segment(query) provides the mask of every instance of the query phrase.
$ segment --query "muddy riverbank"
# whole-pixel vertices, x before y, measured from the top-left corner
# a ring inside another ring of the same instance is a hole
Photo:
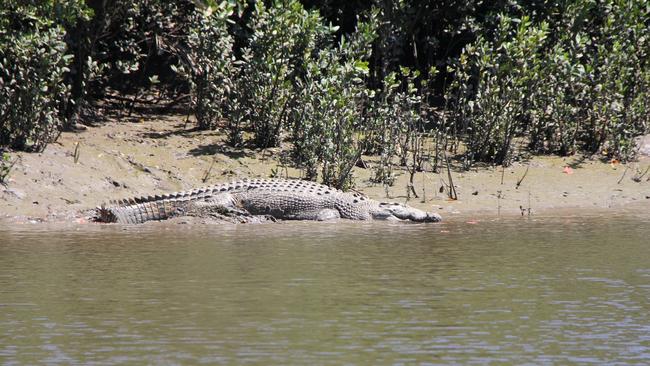
[[[299,179],[300,171],[282,166],[279,149],[256,150],[228,148],[224,142],[224,133],[219,131],[196,131],[191,123],[185,123],[185,116],[157,116],[150,118],[136,118],[128,122],[113,120],[80,131],[63,133],[56,143],[50,144],[43,153],[12,153],[12,158],[17,159],[5,185],[0,187],[0,219],[18,222],[72,220],[83,222],[84,212],[111,199],[184,190],[245,177],[286,176]],[[481,167],[466,171],[452,171],[452,177],[459,200],[451,200],[440,189],[448,180],[447,173],[418,173],[415,179],[415,189],[419,197],[407,200],[410,205],[439,213],[446,219],[473,216],[506,216],[551,213],[556,210],[602,210],[650,206],[650,173],[640,177],[650,165],[650,157],[640,157],[638,161],[624,164],[586,157],[535,157],[530,160],[516,163],[509,167]],[[371,169],[355,168],[356,189],[375,199],[406,202],[408,176],[405,172],[399,175],[395,184],[388,188],[370,182]]]

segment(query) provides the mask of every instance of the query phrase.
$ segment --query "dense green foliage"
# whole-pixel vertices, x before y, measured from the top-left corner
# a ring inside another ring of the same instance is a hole
[[[60,127],[64,124],[62,112],[68,100],[69,85],[64,81],[72,56],[66,53],[65,32],[63,25],[77,18],[85,16],[79,3],[67,2],[62,3],[48,2],[36,5],[7,1],[0,7],[0,146],[8,146],[19,149],[41,150],[58,135]]]
[[[451,114],[467,145],[467,163],[477,160],[506,163],[516,155],[514,142],[518,140],[535,152],[547,152],[567,155],[581,150],[593,153],[604,150],[605,154],[626,158],[634,156],[632,137],[645,132],[650,124],[650,113],[648,101],[650,90],[650,28],[648,24],[648,6],[640,2],[614,2],[603,4],[586,1],[576,1],[563,10],[562,17],[552,26],[545,20],[535,25],[530,18],[513,19],[502,13],[495,35],[490,40],[483,35],[465,48],[454,65],[454,81],[446,96],[453,107]]]
[[[478,161],[505,165],[526,153],[572,154],[578,152],[597,153],[625,159],[634,157],[633,137],[648,131],[650,90],[650,8],[643,0],[582,0],[529,2],[435,1],[246,0],[169,2],[160,0],[60,1],[10,1],[0,4],[0,146],[39,150],[92,108],[92,102],[115,92],[128,95],[130,110],[138,97],[154,88],[169,100],[189,92],[190,107],[201,129],[225,127],[232,146],[281,147],[308,178],[346,188],[352,184],[351,170],[364,153],[378,155],[374,180],[390,185],[399,166],[414,175],[427,159],[435,169],[445,152],[459,153],[467,167]]]

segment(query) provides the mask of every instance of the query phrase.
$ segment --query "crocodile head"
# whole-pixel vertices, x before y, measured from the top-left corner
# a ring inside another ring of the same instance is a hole
[[[375,211],[372,215],[374,219],[391,219],[408,220],[416,222],[438,222],[442,221],[442,217],[436,213],[427,212],[399,203],[387,203],[383,202],[379,204],[379,210]]]

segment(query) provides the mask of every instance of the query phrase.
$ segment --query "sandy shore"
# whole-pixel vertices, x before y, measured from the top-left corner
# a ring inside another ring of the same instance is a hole
[[[296,178],[300,177],[300,171],[282,167],[278,150],[271,149],[263,151],[228,148],[224,142],[224,134],[218,131],[194,131],[191,124],[186,125],[184,116],[156,116],[150,119],[144,118],[131,122],[110,121],[83,131],[65,133],[42,153],[13,153],[12,157],[18,159],[5,186],[0,186],[0,219],[17,222],[52,221],[83,221],[89,209],[111,199],[171,192],[227,181],[240,177],[269,177],[275,174]],[[475,168],[470,171],[453,171],[452,176],[459,200],[451,200],[439,190],[448,179],[446,173],[418,173],[415,179],[415,189],[419,196],[408,201],[410,205],[439,213],[447,220],[471,217],[535,215],[570,210],[615,210],[629,207],[650,208],[650,173],[637,179],[650,165],[650,157],[641,157],[638,161],[626,164],[613,163],[576,156],[567,158],[538,157],[506,167]],[[370,182],[371,169],[356,168],[353,174],[356,178],[356,189],[375,199],[403,202],[407,200],[407,174],[401,172],[394,186],[387,188]]]

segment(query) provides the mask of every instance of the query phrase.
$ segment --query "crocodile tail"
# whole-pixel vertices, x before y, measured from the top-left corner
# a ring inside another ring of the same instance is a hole
[[[95,215],[93,219],[97,222],[111,223],[116,222],[118,221],[117,216],[113,213],[111,209],[106,207],[105,204],[100,205],[102,206],[97,206],[95,210]]]
[[[176,215],[181,206],[184,206],[185,202],[173,200],[159,200],[140,203],[122,201],[122,204],[108,208],[103,205],[96,208],[96,221],[110,223],[137,224],[154,220],[164,220]]]

